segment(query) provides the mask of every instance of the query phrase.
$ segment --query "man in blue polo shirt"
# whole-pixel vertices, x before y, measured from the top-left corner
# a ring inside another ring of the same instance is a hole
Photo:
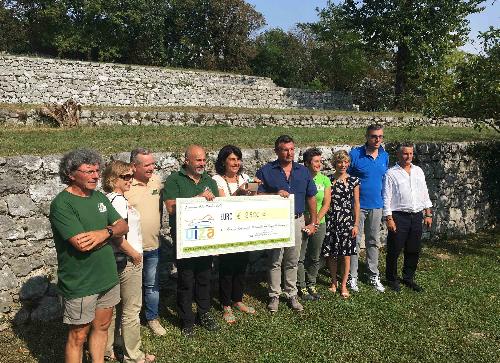
[[[302,244],[307,240],[307,234],[301,230],[308,230],[308,235],[316,232],[315,222],[317,218],[316,214],[316,197],[317,189],[310,173],[306,167],[294,162],[294,141],[289,135],[282,135],[275,141],[275,152],[278,159],[265,165],[257,171],[256,175],[262,182],[259,187],[259,194],[276,194],[285,198],[294,193],[295,205],[295,246],[291,247],[269,250],[270,263],[269,280],[269,299],[268,310],[273,313],[278,310],[282,278],[282,267],[284,278],[284,286],[283,290],[287,297],[290,307],[297,312],[304,310],[297,297],[298,290],[296,285],[297,277],[298,261]],[[310,225],[305,225],[304,214],[306,203],[312,219]]]
[[[383,140],[383,127],[377,124],[373,124],[367,127],[365,145],[352,149],[350,153],[351,161],[348,173],[359,178],[361,183],[360,188],[360,218],[359,233],[357,237],[357,254],[351,256],[350,269],[351,278],[350,281],[350,287],[352,291],[358,292],[358,264],[360,244],[363,232],[365,237],[365,242],[367,265],[367,270],[370,284],[379,292],[384,292],[386,288],[380,283],[378,265],[380,230],[381,226],[383,202],[382,195],[383,178],[388,168],[389,162],[389,158],[388,154],[381,145]]]

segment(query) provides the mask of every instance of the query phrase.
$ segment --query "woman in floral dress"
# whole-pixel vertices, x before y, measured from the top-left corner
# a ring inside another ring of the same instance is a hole
[[[359,199],[359,187],[360,183],[357,177],[350,176],[347,172],[350,162],[350,157],[346,151],[341,150],[334,153],[332,160],[332,164],[335,168],[335,172],[330,178],[332,183],[331,192],[331,205],[326,217],[326,233],[322,248],[322,255],[326,257],[332,280],[332,284],[329,290],[335,293],[337,290],[337,272],[338,260],[342,260],[343,268],[341,287],[341,296],[348,299],[349,295],[347,287],[347,281],[349,273],[350,261],[350,256],[356,254],[356,237],[358,232],[360,208]]]

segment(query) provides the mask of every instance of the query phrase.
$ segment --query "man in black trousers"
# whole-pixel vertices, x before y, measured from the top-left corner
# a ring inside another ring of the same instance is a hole
[[[401,282],[416,292],[420,292],[424,290],[414,281],[414,277],[418,263],[421,246],[422,224],[430,228],[432,223],[431,202],[429,196],[424,174],[421,168],[412,164],[414,146],[409,143],[404,143],[399,148],[397,153],[398,163],[387,171],[384,178],[383,197],[384,204],[383,213],[388,229],[386,267],[386,277],[389,287],[398,293],[401,289],[397,274],[397,262],[400,252],[404,249],[404,262]]]

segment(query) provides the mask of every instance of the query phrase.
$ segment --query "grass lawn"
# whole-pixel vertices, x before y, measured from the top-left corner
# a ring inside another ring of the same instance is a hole
[[[189,340],[181,336],[174,310],[173,291],[162,291],[162,320],[168,332],[165,338],[153,337],[147,329],[143,327],[143,345],[147,351],[157,355],[159,362],[382,362],[500,362],[500,308],[499,299],[500,253],[500,235],[496,232],[479,234],[464,240],[449,240],[429,244],[424,248],[417,275],[417,281],[425,288],[425,292],[418,294],[404,288],[400,294],[389,292],[380,295],[366,285],[362,285],[362,291],[345,301],[327,291],[328,277],[320,274],[319,288],[324,297],[321,301],[308,303],[303,314],[297,315],[282,303],[279,312],[272,316],[266,311],[266,296],[265,285],[257,279],[249,285],[247,301],[257,308],[256,316],[244,316],[233,326],[222,325],[221,311],[213,308],[223,327],[217,333],[209,333],[197,327],[195,339]],[[0,362],[61,362],[65,331],[61,323],[51,323],[40,326],[29,326],[0,332]],[[382,253],[381,266],[384,272],[384,257]]]
[[[230,142],[243,148],[272,147],[277,136],[285,133],[293,136],[298,147],[325,145],[359,144],[363,142],[365,129],[327,128],[305,128],[277,127],[241,128],[216,126],[212,127],[199,127],[131,126],[113,126],[111,127],[82,127],[71,129],[64,129],[45,127],[4,127],[0,129],[0,137],[1,143],[0,156],[20,155],[24,154],[41,155],[60,153],[79,147],[91,147],[105,154],[130,150],[135,147],[141,146],[150,148],[156,151],[183,151],[190,143],[200,143],[209,150],[216,150]],[[397,141],[430,142],[500,140],[500,134],[495,131],[486,129],[480,130],[465,128],[436,127],[394,128],[385,128],[386,142]]]

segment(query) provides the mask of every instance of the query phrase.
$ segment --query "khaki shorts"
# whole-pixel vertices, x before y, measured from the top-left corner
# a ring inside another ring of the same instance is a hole
[[[95,313],[96,309],[104,309],[113,307],[120,302],[120,284],[118,284],[113,287],[101,293],[73,299],[68,299],[62,298],[63,312],[63,323],[73,325],[82,325],[87,324],[93,321],[95,317]]]

